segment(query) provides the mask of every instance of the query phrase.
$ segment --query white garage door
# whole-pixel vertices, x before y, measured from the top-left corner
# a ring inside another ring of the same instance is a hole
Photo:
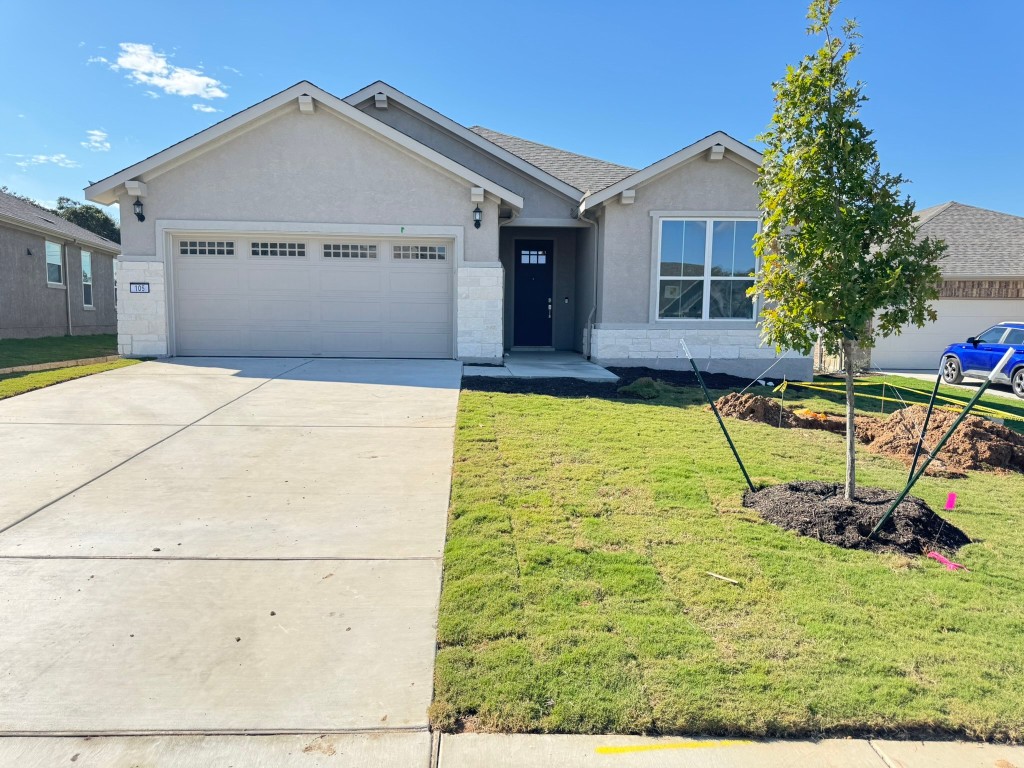
[[[198,234],[173,238],[173,293],[176,354],[184,355],[318,356],[451,358],[453,354],[452,242],[442,240],[383,240],[343,236],[248,235]]]
[[[937,371],[941,354],[948,345],[955,342],[961,342],[999,322],[1024,318],[1024,301],[1017,299],[942,299],[934,303],[939,319],[923,328],[905,328],[901,335],[879,341],[871,355],[872,367],[884,370],[920,370]]]

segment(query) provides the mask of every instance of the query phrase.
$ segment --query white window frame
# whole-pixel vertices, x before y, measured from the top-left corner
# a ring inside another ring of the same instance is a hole
[[[80,251],[80,257],[83,309],[94,309],[94,290],[93,267],[93,261],[91,252],[84,249]],[[85,300],[85,288],[87,284],[89,287],[89,294],[90,300],[87,304]],[[85,268],[85,264],[88,259],[89,266],[88,271]],[[88,272],[89,281],[85,279]]]
[[[52,287],[61,288],[65,287],[66,281],[66,271],[64,263],[64,246],[61,244],[46,240],[44,243],[44,258],[46,282],[48,286]],[[57,250],[58,258],[57,264],[61,272],[61,282],[54,282],[50,280],[49,267],[51,263],[50,258],[50,246],[54,246]]]
[[[744,221],[755,222],[760,233],[760,214],[756,212],[717,211],[709,212],[684,212],[652,211],[653,226],[652,239],[652,269],[650,318],[652,323],[663,324],[718,324],[727,323],[754,326],[760,311],[758,297],[753,297],[751,317],[710,318],[711,290],[712,279],[719,281],[752,281],[752,277],[711,277],[713,238],[713,222],[739,222]],[[661,252],[663,223],[668,221],[701,221],[706,226],[704,269],[703,276],[661,277]],[[700,318],[664,318],[660,316],[660,285],[663,280],[702,280],[702,313]],[[761,263],[755,257],[755,275]]]

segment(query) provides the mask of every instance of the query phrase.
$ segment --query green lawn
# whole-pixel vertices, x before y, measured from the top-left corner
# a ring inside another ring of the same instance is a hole
[[[0,368],[89,358],[113,355],[117,354],[116,334],[102,334],[101,335],[59,336],[30,339],[10,339],[0,340]]]
[[[34,390],[101,372],[136,364],[138,360],[123,359],[104,363],[55,369],[37,372],[12,374],[0,377],[0,400]]]
[[[788,736],[834,733],[944,733],[976,738],[1024,739],[1024,531],[1021,508],[1024,478],[1016,475],[972,473],[964,480],[924,479],[915,492],[940,510],[949,491],[959,492],[960,504],[948,517],[976,541],[956,556],[971,572],[949,573],[930,560],[842,550],[767,525],[739,504],[744,485],[715,422],[694,390],[682,390],[646,403],[464,391],[460,400],[432,719],[443,730],[468,725],[482,730],[603,733],[688,733]],[[771,483],[797,479],[841,479],[842,437],[822,432],[784,431],[731,419],[727,422],[756,482]],[[882,456],[860,454],[860,482],[895,489],[905,480],[906,468]],[[708,576],[708,570],[738,580],[739,587]]]

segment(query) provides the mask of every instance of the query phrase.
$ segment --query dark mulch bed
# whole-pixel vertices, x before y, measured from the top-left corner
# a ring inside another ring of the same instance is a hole
[[[588,397],[618,400],[635,400],[630,395],[618,392],[620,388],[645,377],[661,381],[673,386],[686,388],[699,386],[696,376],[690,371],[661,370],[642,367],[612,367],[607,368],[621,378],[618,382],[592,382],[568,378],[505,378],[478,376],[465,376],[462,381],[462,389],[474,391],[526,394],[541,394],[559,397],[582,398]],[[749,384],[751,380],[725,374],[701,373],[709,389],[741,389]]]
[[[766,521],[808,537],[849,549],[917,555],[936,550],[950,555],[970,541],[966,534],[934,512],[923,500],[909,496],[900,504],[885,525],[874,538],[868,540],[867,535],[888,508],[896,494],[890,491],[874,488],[859,488],[854,502],[848,502],[843,498],[843,485],[813,481],[805,481],[772,486],[744,494],[743,505],[755,509]]]

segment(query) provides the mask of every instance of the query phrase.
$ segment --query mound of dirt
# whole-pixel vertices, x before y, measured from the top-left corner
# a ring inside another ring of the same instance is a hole
[[[868,540],[867,536],[896,496],[893,492],[874,488],[859,488],[854,502],[844,500],[842,485],[811,481],[789,483],[746,492],[743,499],[744,506],[755,509],[763,519],[781,527],[840,547],[878,552],[891,552],[917,556],[936,550],[950,555],[971,541],[962,531],[938,515],[921,499],[909,496],[897,507],[893,514],[876,536]]]
[[[1024,472],[1024,436],[1006,427],[973,415],[964,420],[929,467],[928,474],[950,477],[962,477],[965,471],[999,469]],[[758,395],[730,393],[715,402],[722,415],[779,427],[823,430],[845,435],[845,417],[832,414],[815,414],[811,412],[782,408],[776,400]],[[856,418],[857,440],[873,452],[899,459],[909,466],[912,461],[919,434],[927,412],[926,407],[915,405],[894,412],[884,420],[860,415]],[[932,452],[941,438],[957,418],[957,413],[935,408],[930,421],[924,448]]]

